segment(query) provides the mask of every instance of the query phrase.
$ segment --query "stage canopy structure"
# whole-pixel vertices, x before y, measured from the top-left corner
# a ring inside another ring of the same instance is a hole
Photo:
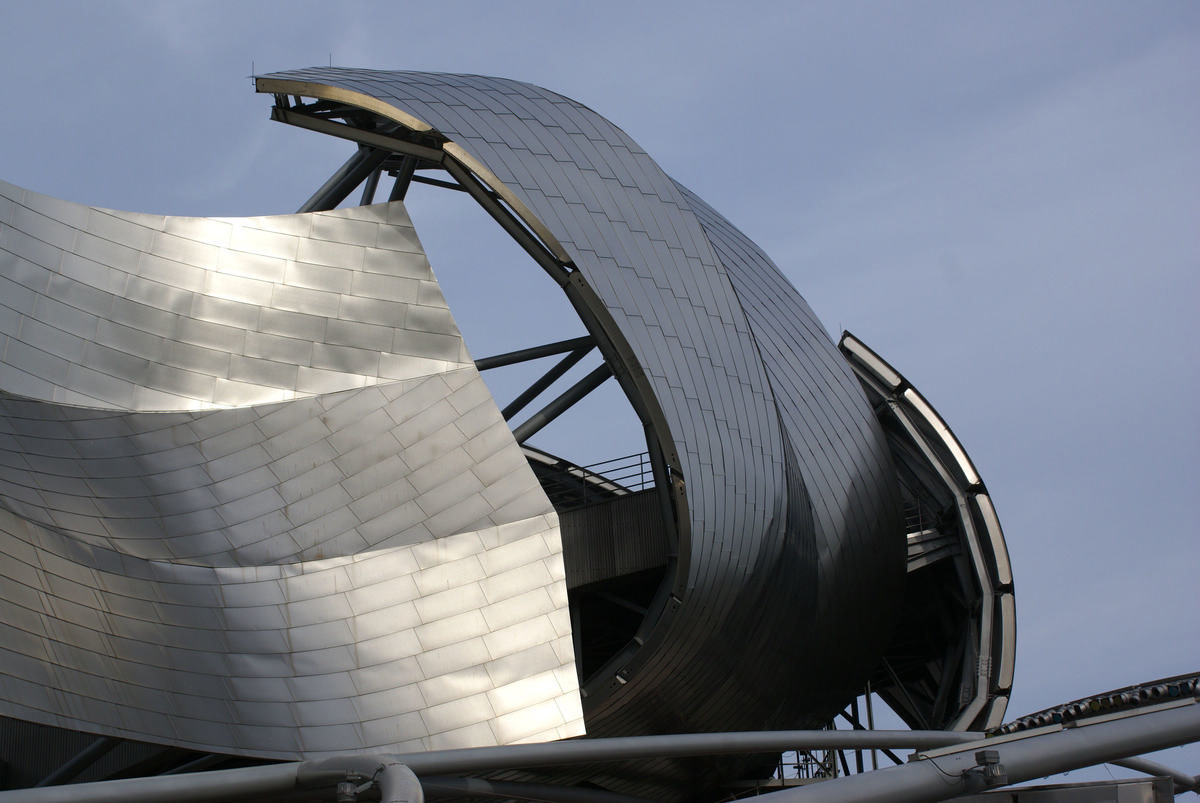
[[[17,786],[84,773],[66,762],[85,748],[108,754],[82,764],[92,774],[152,774],[188,766],[313,761],[371,751],[401,754],[591,737],[822,728],[869,689],[915,730],[981,732],[1002,724],[1014,673],[1014,587],[1001,528],[982,479],[948,425],[906,378],[852,334],[834,343],[802,297],[765,253],[706,202],[674,180],[619,128],[581,104],[527,83],[480,76],[317,68],[258,76],[275,121],[346,141],[349,159],[290,216],[185,218],[89,208],[0,183],[0,574],[0,712]],[[576,767],[503,771],[496,782],[580,784],[655,800],[686,800],[774,770],[773,755],[705,759],[665,755]],[[517,260],[483,253],[480,264],[441,264],[416,227],[423,210],[471,208],[439,226],[457,240],[500,234]],[[490,317],[506,336],[463,337],[473,313]],[[570,453],[583,439],[631,447],[601,457]]]

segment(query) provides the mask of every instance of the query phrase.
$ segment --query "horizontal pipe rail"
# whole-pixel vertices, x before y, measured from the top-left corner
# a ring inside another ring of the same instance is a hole
[[[585,764],[647,757],[677,757],[769,752],[794,749],[914,749],[923,751],[907,764],[766,795],[767,803],[853,803],[885,799],[893,803],[930,803],[977,791],[988,781],[980,774],[981,750],[995,753],[992,763],[1005,773],[1004,783],[1014,783],[1200,740],[1200,706],[1190,701],[1099,718],[1094,722],[1048,728],[989,738],[978,732],[916,731],[791,731],[669,735],[595,739],[437,751],[400,755],[356,755],[296,763],[37,788],[0,792],[0,803],[148,803],[160,800],[194,803],[274,795],[331,785],[346,779],[376,778],[409,789],[418,776],[450,775],[503,769]]]
[[[397,755],[357,755],[336,759],[267,765],[236,769],[116,780],[0,792],[0,803],[153,803],[167,799],[173,803],[206,803],[283,794],[296,789],[333,785],[354,771],[362,775],[366,766],[403,765],[418,775],[450,775],[520,767],[526,768],[626,760],[648,756],[675,757],[770,752],[792,749],[847,749],[894,748],[927,749],[981,739],[985,734],[937,731],[837,731],[811,730],[667,735],[594,739],[436,751]]]
[[[1176,794],[1185,791],[1200,792],[1200,776],[1192,776],[1183,771],[1140,757],[1132,757],[1108,762],[1113,765],[1151,776],[1163,776],[1172,778],[1175,786]]]
[[[917,755],[906,764],[842,778],[792,790],[771,793],[759,799],[764,803],[866,803],[885,799],[890,803],[932,803],[1015,783],[1019,783],[1145,753],[1200,741],[1200,706],[1191,701],[1184,704],[1136,711],[1063,727],[1058,725],[987,739],[974,743]]]

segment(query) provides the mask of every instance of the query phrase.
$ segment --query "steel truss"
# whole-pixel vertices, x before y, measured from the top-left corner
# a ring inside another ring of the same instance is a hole
[[[414,120],[403,124],[355,106],[276,93],[271,119],[357,143],[357,150],[301,208],[301,212],[334,209],[362,185],[362,203],[370,202],[384,173],[394,178],[389,200],[404,199],[413,181],[470,195],[562,290],[589,333],[585,336],[476,360],[476,367],[482,372],[559,354],[566,355],[501,409],[504,419],[511,421],[594,350],[599,351],[603,362],[512,428],[515,440],[522,445],[610,379],[615,378],[643,425],[660,517],[668,540],[678,544],[683,518],[682,476],[663,418],[628,345],[562,246],[506,187],[456,145]],[[631,598],[621,584],[586,595],[594,602],[620,598],[620,607],[641,612],[636,624],[624,624],[613,657],[636,648],[667,605],[676,562],[669,560],[652,582],[657,591],[649,601],[639,591]],[[443,172],[450,180],[431,177],[429,171]]]

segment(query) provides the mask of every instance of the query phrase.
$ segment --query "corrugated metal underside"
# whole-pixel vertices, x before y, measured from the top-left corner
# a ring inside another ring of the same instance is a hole
[[[266,76],[275,88],[294,83],[296,94],[318,95],[334,86],[341,102],[352,92],[403,112],[391,119],[417,118],[458,145],[494,174],[559,241],[636,357],[628,369],[644,375],[665,421],[663,450],[677,457],[686,486],[677,571],[669,579],[672,599],[629,660],[587,680],[585,706],[589,735],[815,726],[849,701],[881,653],[904,573],[904,542],[898,495],[885,440],[856,380],[802,298],[766,257],[730,224],[673,181],[623,132],[587,108],[538,87],[494,78],[316,68]],[[710,786],[727,765],[658,761],[639,768],[639,783],[607,770],[591,777],[607,786],[667,796]]]

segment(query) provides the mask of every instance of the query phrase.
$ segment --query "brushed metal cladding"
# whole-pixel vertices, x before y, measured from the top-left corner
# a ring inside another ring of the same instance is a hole
[[[807,648],[835,656],[825,664],[825,677],[812,679],[812,687],[840,696],[857,691],[852,683],[859,667],[871,665],[877,658],[876,646],[889,637],[892,622],[875,607],[881,600],[900,599],[902,578],[894,567],[904,561],[905,545],[895,534],[904,528],[900,516],[900,497],[888,444],[852,367],[843,359],[804,299],[758,247],[698,197],[681,187],[724,265],[753,328],[771,384],[793,459],[811,501],[817,564],[815,585],[823,590],[813,600],[815,618],[823,626],[801,638]],[[858,449],[831,449],[821,436],[833,430],[858,433]],[[856,639],[845,639],[845,627],[859,627]],[[862,583],[874,587],[874,594],[862,594]]]
[[[893,450],[863,386],[797,291],[760,249],[703,201],[667,176],[627,134],[585,106],[527,83],[477,76],[329,68],[261,75],[257,89],[276,95],[275,118],[417,158],[419,169],[442,168],[469,190],[562,286],[646,428],[659,489],[563,514],[571,540],[564,546],[560,521],[468,355],[402,202],[259,219],[175,218],[87,208],[0,184],[0,569],[0,714],[56,726],[225,753],[288,759],[375,748],[399,751],[563,738],[584,733],[596,736],[817,727],[853,699],[884,655],[905,578],[905,532]],[[761,767],[757,757],[709,761],[665,758],[548,773],[557,782],[581,781],[664,800],[682,800]],[[588,651],[587,631],[572,633],[567,581],[603,592],[611,580],[653,597],[625,647]]]
[[[288,759],[367,749],[418,750],[565,738],[583,733],[558,519],[468,355],[400,202],[326,213],[243,219],[172,218],[91,209],[0,184],[0,330],[4,344],[0,377],[0,714],[16,719],[208,751]],[[411,328],[414,318],[441,324]]]
[[[6,313],[0,318],[6,391],[33,398],[91,407],[163,411],[239,407],[333,392],[459,368],[471,363],[402,203],[311,214],[232,219],[167,217],[82,207],[72,210],[62,202],[0,182],[0,200],[9,217],[0,237],[6,265],[0,283]]]
[[[513,81],[475,76],[316,68],[260,76],[259,91],[332,100],[370,109],[405,126],[414,119],[449,140],[445,152],[464,153],[496,182],[491,189],[517,199],[530,229],[547,231],[588,285],[635,357],[625,368],[645,377],[664,418],[662,447],[678,462],[686,487],[672,600],[639,649],[608,677],[589,679],[585,706],[590,734],[756,728],[768,724],[815,724],[848,700],[882,650],[889,612],[905,571],[903,531],[886,443],[856,380],[800,298],[759,250],[666,175],[623,131],[585,107],[544,89]],[[834,679],[835,690],[793,692]],[[817,588],[795,580],[820,575]]]

